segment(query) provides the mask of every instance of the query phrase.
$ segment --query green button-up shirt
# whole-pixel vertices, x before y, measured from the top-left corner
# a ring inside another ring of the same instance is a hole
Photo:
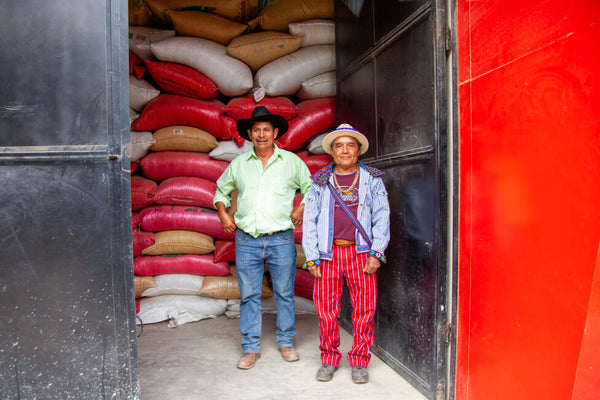
[[[298,156],[293,153],[274,146],[274,153],[263,168],[261,160],[257,157],[253,149],[240,155],[233,160],[217,181],[217,189],[213,203],[221,202],[228,208],[231,203],[230,193],[237,189],[239,192],[237,200],[237,211],[234,217],[238,228],[255,237],[261,234],[290,229],[294,227],[291,218],[295,194],[298,189],[304,195],[308,192],[311,182],[308,167]]]

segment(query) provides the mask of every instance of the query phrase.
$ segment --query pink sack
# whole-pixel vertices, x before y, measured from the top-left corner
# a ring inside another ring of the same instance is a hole
[[[217,97],[218,93],[218,88],[210,79],[196,69],[181,64],[170,62],[153,61],[147,60],[146,65],[150,74],[154,80],[164,92],[191,97],[199,99],[213,99]]]
[[[153,232],[146,232],[139,229],[135,229],[132,233],[133,256],[136,257],[141,255],[143,250],[151,245],[155,244],[155,240]]]
[[[330,164],[333,160],[332,156],[328,154],[319,155],[315,155],[306,150],[301,150],[294,153],[304,161],[308,168],[311,174],[313,174],[320,169]]]
[[[278,146],[287,150],[295,150],[300,148],[310,139],[317,134],[335,126],[337,118],[336,101],[336,97],[329,97],[325,98],[321,98],[306,100],[297,105],[299,116],[289,121],[289,130],[282,138],[277,140]]]
[[[184,274],[220,276],[225,276],[231,273],[229,266],[226,262],[214,263],[211,255],[201,255],[190,254],[186,255],[143,256],[134,258],[134,274],[140,276],[152,276],[166,274]]]
[[[279,115],[289,120],[298,116],[298,111],[296,105],[287,97],[282,96],[276,97],[265,97],[259,102],[255,102],[253,94],[248,94],[231,99],[223,109],[225,115],[227,115],[235,119],[235,120],[251,118],[252,111],[258,106],[265,106],[271,113]]]
[[[154,131],[167,126],[186,125],[196,127],[204,130],[221,140],[229,140],[233,138],[235,126],[223,122],[224,117],[222,111],[224,104],[217,100],[201,100],[185,96],[170,94],[161,94],[146,104],[140,116],[136,119],[132,125],[132,129],[138,131]]]
[[[131,204],[132,210],[136,211],[148,206],[152,204],[158,189],[158,184],[152,180],[139,176],[135,175],[131,177]]]
[[[197,207],[162,205],[147,207],[140,211],[140,215],[142,220],[141,225],[142,229],[152,232],[177,229],[189,230],[206,234],[217,239],[235,239],[235,233],[228,233],[223,230],[219,217],[213,210]]]
[[[145,176],[156,181],[161,181],[165,179],[177,176],[193,176],[207,179],[215,183],[225,170],[229,164],[228,162],[211,158],[208,154],[203,153],[191,152],[163,151],[150,153],[140,160],[140,166],[142,171]]]
[[[213,205],[213,199],[217,189],[216,183],[206,179],[194,177],[172,177],[163,181],[158,185],[158,189],[153,200],[155,204],[170,205],[188,205],[209,208],[215,208]]]
[[[215,240],[215,250],[213,260],[214,262],[218,262],[222,261],[227,262],[234,262],[236,257],[235,248],[235,240]]]

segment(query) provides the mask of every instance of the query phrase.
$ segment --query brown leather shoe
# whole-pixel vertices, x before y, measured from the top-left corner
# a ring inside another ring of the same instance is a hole
[[[285,361],[290,362],[296,361],[299,360],[299,356],[297,352],[294,347],[281,347],[280,350],[282,356]]]
[[[260,353],[244,353],[240,359],[237,365],[237,368],[242,369],[249,369],[253,367],[255,363],[260,357]]]

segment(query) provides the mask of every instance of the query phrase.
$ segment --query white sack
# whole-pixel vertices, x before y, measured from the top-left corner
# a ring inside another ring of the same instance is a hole
[[[162,274],[154,276],[156,286],[147,289],[142,293],[142,297],[153,297],[163,295],[198,295],[199,290],[201,290],[204,276],[200,275],[184,274]]]
[[[143,324],[147,324],[156,323],[169,320],[168,327],[175,327],[187,323],[209,318],[214,318],[224,314],[227,308],[227,302],[226,300],[194,295],[165,295],[161,296],[140,298],[140,310],[137,315]]]
[[[254,80],[255,91],[254,96],[257,102],[263,99],[265,95],[274,96],[290,96],[296,93],[300,89],[302,82],[326,72],[335,70],[335,45],[320,45],[316,46],[304,47],[292,53],[271,62],[262,67],[256,74]]]
[[[303,100],[326,97],[336,97],[336,71],[331,71],[318,75],[303,82],[302,81],[301,87],[296,95],[299,100]]]
[[[232,162],[231,161],[239,155],[252,149],[252,142],[245,140],[243,146],[239,147],[235,141],[220,141],[217,146],[209,154],[209,156],[215,159]]]
[[[174,37],[176,33],[175,30],[165,30],[143,26],[129,26],[129,49],[139,57],[143,61],[154,58],[149,46],[152,44],[171,37]]]
[[[152,132],[146,131],[130,131],[130,142],[126,144],[125,149],[125,154],[130,158],[130,162],[136,161],[142,158],[147,154],[149,149],[155,141]]]
[[[130,108],[129,109],[129,125],[131,126],[135,120],[139,117],[139,113],[136,111]]]
[[[323,149],[322,144],[323,138],[330,132],[326,132],[321,134],[310,140],[306,147],[308,151],[312,154],[316,154],[318,155],[323,154],[327,154]]]
[[[289,23],[289,33],[296,36],[304,35],[304,38],[301,47],[328,44],[335,44],[335,22],[331,20],[321,19],[312,19],[299,22]]]
[[[235,97],[248,93],[253,84],[252,71],[245,63],[227,54],[227,50],[225,46],[207,39],[192,37],[173,37],[151,45],[152,52],[159,60],[179,63],[194,68],[208,77],[218,88],[221,93],[228,97]]]
[[[156,97],[160,94],[160,90],[156,88],[149,82],[145,80],[139,80],[134,76],[129,74],[129,104],[130,108],[135,110],[141,112],[147,103],[151,100]]]

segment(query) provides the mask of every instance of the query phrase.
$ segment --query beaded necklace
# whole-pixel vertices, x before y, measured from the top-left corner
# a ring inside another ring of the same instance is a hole
[[[333,175],[333,181],[335,186],[339,193],[347,195],[351,195],[354,188],[358,181],[359,173],[358,169],[355,173],[355,176],[353,181],[351,185],[344,191],[338,183],[337,180],[335,172]]]

